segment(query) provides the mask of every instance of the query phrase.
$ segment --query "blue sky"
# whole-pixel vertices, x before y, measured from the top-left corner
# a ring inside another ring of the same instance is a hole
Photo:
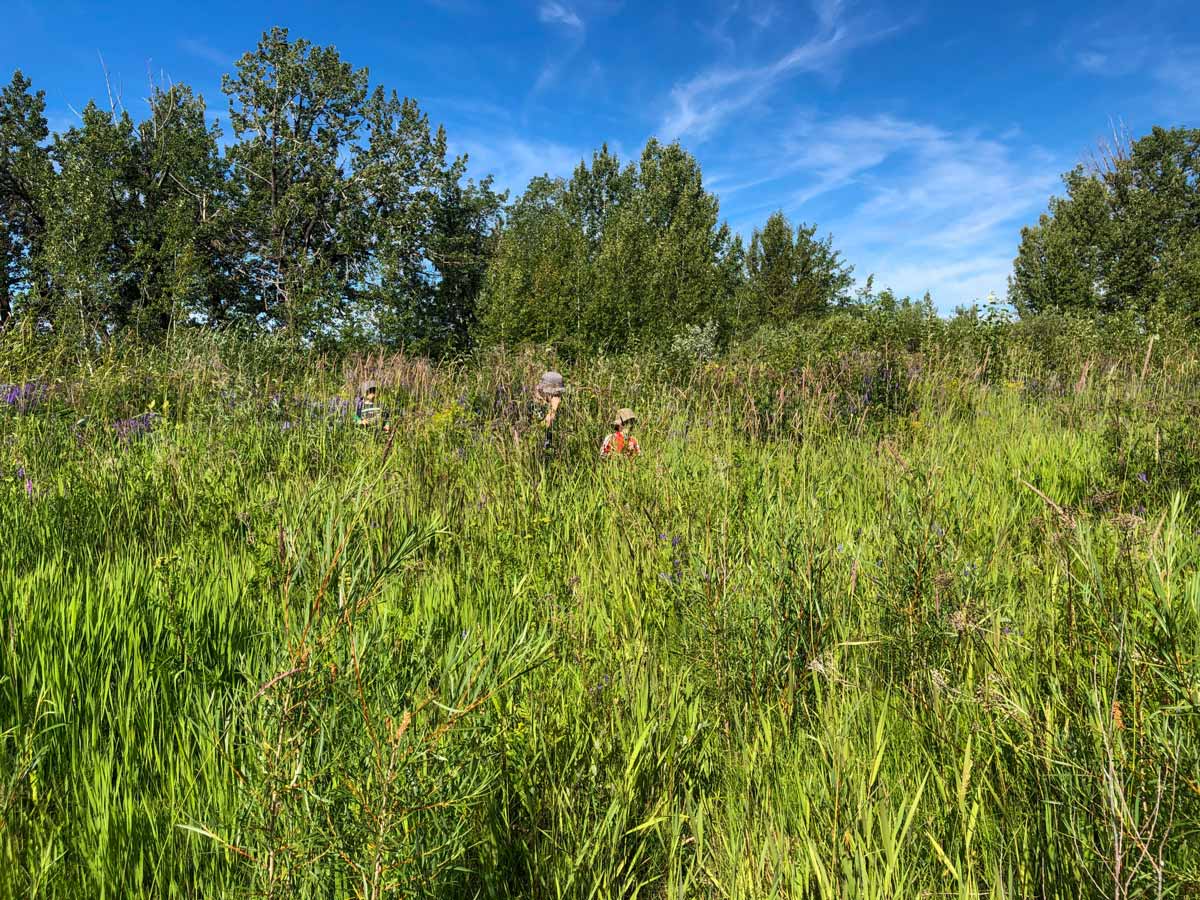
[[[977,4],[920,2],[892,5],[846,0],[705,0],[641,4],[625,0],[424,0],[388,4],[246,3],[43,3],[8,0],[0,46],[3,69],[21,68],[46,92],[52,129],[66,129],[89,98],[113,95],[136,116],[142,113],[150,75],[187,82],[207,96],[213,114],[225,118],[219,76],[273,24],[339,50],[352,64],[369,68],[372,80],[416,98],[435,121],[445,124],[454,151],[470,153],[472,175],[494,172],[500,185],[519,190],[537,173],[565,175],[603,141],[627,159],[651,136],[680,140],[697,156],[731,226],[746,235],[774,209],[831,233],[861,278],[874,271],[878,284],[917,296],[929,289],[942,311],[994,292],[1002,296],[1022,225],[1036,220],[1063,171],[1086,159],[1117,121],[1138,135],[1154,124],[1200,126],[1200,16],[1191,2]]]

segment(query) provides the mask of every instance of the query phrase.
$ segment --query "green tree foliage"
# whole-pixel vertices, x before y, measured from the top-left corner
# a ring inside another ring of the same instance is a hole
[[[243,267],[249,279],[256,319],[267,326],[284,325],[300,332],[332,323],[340,311],[340,285],[353,269],[355,244],[352,237],[359,205],[344,190],[346,159],[357,136],[367,93],[367,71],[354,69],[331,48],[317,47],[304,40],[289,41],[286,29],[277,28],[264,35],[256,50],[243,56],[222,85],[230,100],[230,121],[237,141],[229,151]]]
[[[651,139],[636,165],[622,165],[606,146],[594,154],[590,166],[582,162],[569,181],[537,178],[511,208],[485,283],[481,329],[490,339],[508,342],[530,340],[555,342],[568,353],[640,345],[664,345],[688,326],[724,320],[740,275],[741,246],[719,220],[718,200],[704,189],[699,164],[677,144],[665,145]]]
[[[1125,150],[1113,153],[1091,171],[1079,167],[1064,176],[1066,197],[1055,197],[1037,225],[1024,229],[1009,288],[1009,299],[1022,315],[1056,309],[1108,313],[1127,311],[1142,313],[1156,306],[1200,316],[1200,129],[1155,129]]]
[[[41,263],[47,273],[52,302],[44,312],[55,329],[68,328],[96,338],[128,327],[149,338],[163,333],[177,319],[219,313],[237,291],[224,234],[229,220],[222,207],[224,165],[217,152],[218,130],[206,124],[204,102],[183,85],[153,91],[146,120],[136,126],[126,112],[105,111],[92,102],[83,111],[80,124],[55,137],[49,152],[58,171],[46,200],[48,226]]]
[[[853,281],[851,268],[832,245],[832,236],[816,239],[816,226],[801,225],[795,232],[782,212],[776,212],[769,217],[762,230],[754,230],[746,257],[746,283],[735,304],[734,328],[743,334],[765,324],[778,325],[824,313],[847,302]]]
[[[31,93],[31,81],[18,70],[0,95],[0,327],[4,326],[14,312],[14,295],[20,290],[40,289],[45,294],[45,283],[40,264],[46,232],[46,195],[53,178],[52,164],[44,142],[48,135],[43,91]]]
[[[185,85],[174,85],[154,91],[149,101],[150,115],[137,129],[131,198],[134,204],[132,265],[138,291],[136,324],[143,333],[152,335],[166,329],[172,322],[196,317],[218,322],[239,296],[237,261],[227,236],[231,219],[225,189],[226,163],[218,153],[219,128],[206,122],[206,104]]]
[[[430,349],[444,349],[463,342],[473,318],[473,301],[501,202],[488,183],[461,185],[466,160],[447,161],[445,133],[433,130],[415,102],[379,87],[368,93],[368,73],[343,61],[335,49],[289,39],[285,28],[266,33],[256,50],[238,61],[236,74],[225,80],[236,142],[229,152],[242,264],[248,277],[255,321],[318,339],[359,333]]]
[[[75,126],[49,140],[42,97],[19,72],[0,99],[0,326],[17,311],[29,312],[40,325],[98,341],[126,328],[153,339],[178,322],[214,326],[238,324],[285,331],[297,340],[318,344],[364,338],[441,354],[465,347],[476,316],[474,306],[493,247],[505,196],[495,193],[490,179],[466,181],[466,158],[448,159],[444,131],[434,130],[415,102],[378,87],[369,91],[367,72],[344,63],[335,49],[290,39],[285,29],[273,29],[237,63],[235,74],[225,79],[234,141],[222,155],[220,131],[207,123],[205,101],[182,84],[152,90],[145,120],[137,124],[127,111],[88,105]]]
[[[422,337],[423,346],[417,347],[440,355],[452,350],[468,347],[476,322],[476,305],[495,246],[500,227],[501,211],[508,195],[494,192],[492,177],[485,177],[479,184],[469,181],[463,186],[465,160],[460,159],[443,175],[433,210],[428,248],[428,256],[438,275],[427,295],[427,301],[419,306],[414,332]]]
[[[140,316],[138,274],[134,262],[139,228],[136,191],[137,156],[135,127],[128,114],[103,110],[92,101],[82,111],[80,124],[55,137],[50,153],[58,172],[49,202],[48,229],[45,263],[56,298],[51,320],[56,328],[77,328],[85,336],[102,337],[111,330],[132,324]]]

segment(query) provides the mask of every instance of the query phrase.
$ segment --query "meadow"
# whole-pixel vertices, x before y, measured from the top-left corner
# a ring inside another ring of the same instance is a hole
[[[841,351],[782,364],[761,353],[684,366],[636,356],[569,365],[535,349],[437,365],[399,354],[333,358],[214,338],[175,339],[156,349],[115,346],[84,355],[10,341],[0,371],[0,573],[0,897],[624,898],[1183,897],[1200,893],[1200,529],[1193,488],[1200,470],[1200,356],[1184,342],[1101,356],[1077,347],[1053,364],[1012,348]],[[529,390],[544,367],[559,363],[571,384],[550,450],[543,449]],[[640,459],[600,461],[597,449],[613,410],[628,404],[640,415]],[[363,377],[378,379],[392,432],[354,427],[344,408]]]

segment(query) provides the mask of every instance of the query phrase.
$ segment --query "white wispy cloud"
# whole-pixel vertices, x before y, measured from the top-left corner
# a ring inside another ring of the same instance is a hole
[[[735,177],[728,173],[711,183],[736,229],[746,236],[772,211],[781,207],[793,222],[817,222],[823,231],[830,231],[861,279],[875,273],[877,284],[918,298],[928,290],[943,311],[986,297],[989,291],[1003,297],[1022,225],[1036,221],[1072,160],[1057,159],[1027,144],[1018,129],[992,135],[947,129],[929,122],[886,114],[860,116],[805,116],[775,133],[754,132],[762,139],[732,152],[742,164]],[[772,152],[755,154],[754,147],[771,146]]]
[[[916,297],[929,290],[943,309],[984,297],[991,290],[1003,296],[1022,225],[1034,221],[1060,183],[1059,174],[1067,165],[1038,150],[1025,147],[1017,135],[1006,140],[970,132],[952,132],[927,123],[878,116],[835,119],[824,132],[810,135],[811,158],[830,161],[797,195],[797,208],[802,211],[806,201],[827,191],[848,187],[854,202],[844,214],[832,217],[827,224],[844,236],[848,254],[859,262],[861,272],[876,271],[881,283]],[[841,162],[837,161],[839,148],[854,147]]]
[[[576,10],[569,6],[556,0],[544,0],[539,7],[539,19],[545,23],[562,25],[572,29],[581,30],[585,29],[585,23]]]
[[[779,5],[774,2],[752,2],[748,11],[748,18],[756,28],[763,29],[768,27],[777,20],[781,12]]]
[[[472,136],[452,142],[451,150],[456,154],[466,153],[470,159],[470,172],[475,173],[490,173],[494,175],[497,188],[510,190],[515,197],[524,191],[531,179],[543,175],[568,178],[580,161],[591,154],[591,148],[585,150],[548,139],[527,138],[513,134],[502,136]]]
[[[667,139],[687,137],[695,141],[704,141],[729,119],[764,98],[783,80],[804,73],[814,73],[834,78],[844,57],[853,50],[876,41],[895,31],[895,27],[873,26],[866,18],[848,19],[843,0],[815,0],[813,7],[817,23],[816,32],[807,40],[780,57],[761,65],[733,66],[716,66],[673,88],[671,92],[671,107],[662,122],[658,132]]]
[[[1157,105],[1164,113],[1181,121],[1193,121],[1200,113],[1200,46],[1178,48],[1167,54],[1155,64],[1152,74],[1161,91]]]
[[[180,48],[190,55],[213,64],[223,69],[231,69],[235,61],[232,56],[214,47],[202,38],[194,37],[180,39],[179,44]]]
[[[1166,114],[1184,121],[1200,113],[1200,44],[1182,39],[1178,24],[1178,8],[1169,1],[1165,3],[1151,2],[1136,30],[1130,28],[1127,18],[1112,13],[1073,27],[1062,37],[1059,46],[1060,56],[1075,70],[1092,76],[1128,80],[1132,84],[1138,84],[1141,95],[1136,105],[1157,114]]]

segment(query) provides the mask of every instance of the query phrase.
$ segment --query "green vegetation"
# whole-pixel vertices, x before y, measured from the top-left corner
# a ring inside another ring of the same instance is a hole
[[[528,393],[550,352],[495,353],[456,367],[398,355],[342,359],[301,355],[289,341],[182,336],[147,350],[119,341],[83,358],[24,331],[6,336],[0,378],[17,383],[0,400],[0,897],[1079,897],[1186,896],[1200,881],[1200,523],[1191,494],[1200,466],[1195,389],[1200,360],[1185,335],[1090,330],[1069,321],[938,320],[915,306],[882,304],[804,331],[770,332],[715,363],[674,353],[602,359],[572,367],[552,453],[541,450]],[[601,465],[595,450],[612,409],[628,403],[642,416],[642,458]],[[395,430],[355,429],[327,398],[374,376]]]
[[[1010,285],[1010,299],[1023,315],[1054,308],[1094,312],[1143,311],[1159,306],[1196,317],[1200,314],[1200,129],[1156,129],[1136,142],[1123,138],[1087,171],[1081,166],[1064,176],[1068,196],[1053,199],[1038,225],[1024,230]]]
[[[328,352],[382,347],[444,358],[521,341],[552,343],[568,359],[635,350],[659,352],[703,334],[716,350],[765,330],[801,325],[852,305],[853,267],[814,224],[793,224],[776,212],[744,240],[728,227],[695,159],[682,146],[650,139],[634,162],[623,163],[604,146],[567,179],[539,176],[511,201],[487,176],[471,179],[466,157],[450,158],[444,130],[433,127],[417,102],[375,84],[336,52],[274,28],[223,79],[230,134],[207,122],[208,102],[183,83],[153,89],[144,120],[91,102],[66,132],[49,134],[43,95],[18,71],[0,95],[0,329],[22,323],[90,346],[122,333],[153,342],[179,329],[285,333],[293,343]],[[1179,128],[1123,140],[1100,160],[1065,175],[1066,197],[1053,199],[1038,225],[1023,230],[1008,297],[1022,317],[1064,311],[1083,317],[1119,315],[1197,317],[1200,308],[1200,130]]]
[[[1067,193],[1022,237],[1008,294],[1019,320],[994,300],[939,318],[932,303],[859,284],[831,238],[775,213],[744,242],[727,227],[692,155],[652,138],[632,164],[601,148],[568,179],[536,178],[513,201],[467,171],[420,109],[324,48],[273,28],[224,80],[232,135],[208,123],[206,101],[183,84],[154,90],[145,121],[90,103],[74,128],[50,135],[43,98],[18,71],[0,98],[0,898],[519,898],[1185,897],[1200,893],[1200,420],[1195,332],[1200,294],[1200,131],[1158,129],[1065,176]],[[623,405],[640,414],[638,460],[599,460],[604,424]],[[530,388],[546,366],[565,370],[570,388],[547,441]],[[366,377],[378,382],[391,430],[353,425],[353,392]]]

